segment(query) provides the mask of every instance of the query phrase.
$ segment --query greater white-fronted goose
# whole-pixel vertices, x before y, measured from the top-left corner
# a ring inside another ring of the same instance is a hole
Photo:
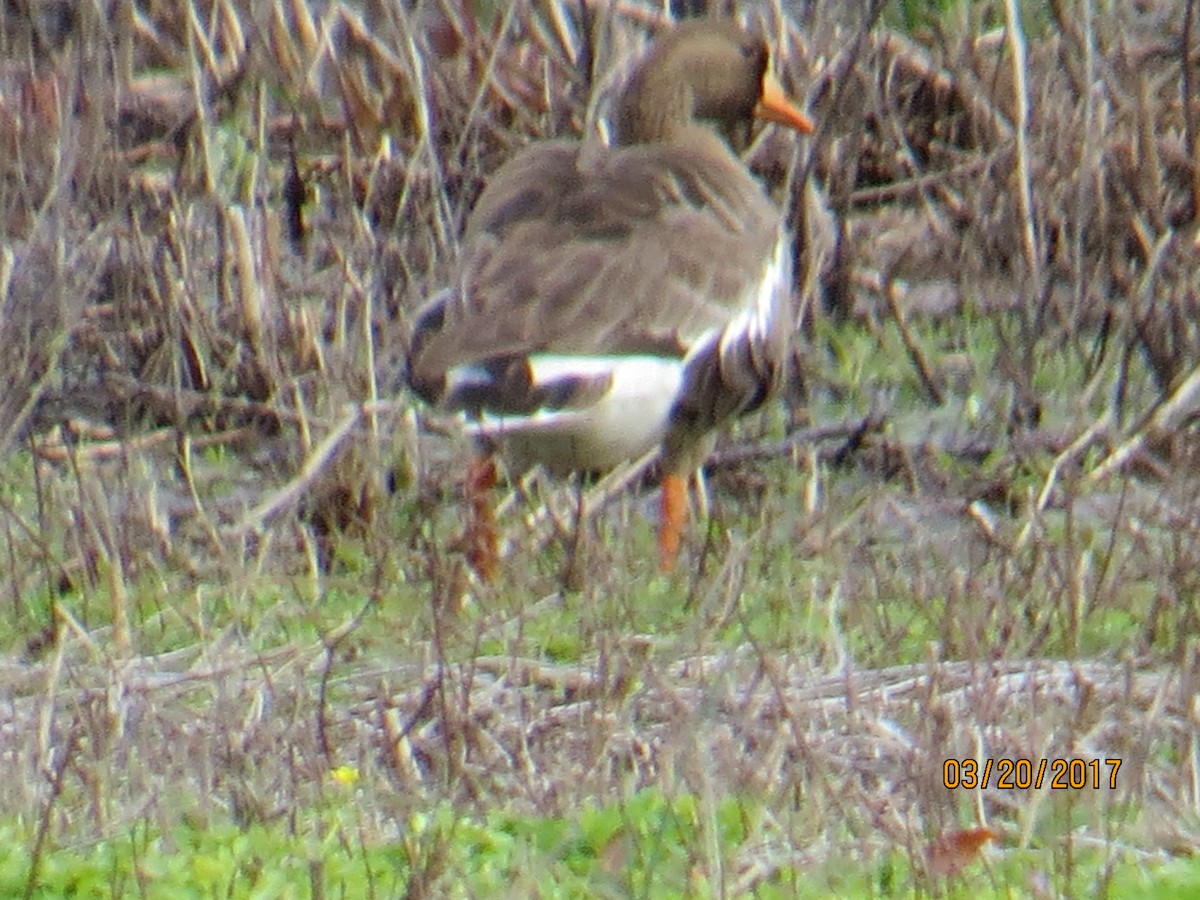
[[[487,449],[499,448],[517,470],[539,463],[554,471],[601,471],[660,447],[663,481],[659,538],[661,565],[669,569],[677,553],[685,513],[687,478],[707,457],[715,429],[728,419],[758,408],[782,383],[790,324],[791,247],[778,210],[722,137],[721,130],[757,117],[805,132],[813,128],[769,72],[767,45],[732,22],[705,20],[682,24],[660,37],[632,73],[615,106],[612,147],[577,141],[546,141],[527,148],[495,172],[469,218],[456,280],[418,314],[410,351],[409,382],[428,402],[474,414],[472,429]]]

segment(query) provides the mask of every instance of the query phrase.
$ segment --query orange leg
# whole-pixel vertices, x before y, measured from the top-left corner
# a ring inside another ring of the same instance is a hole
[[[464,484],[464,494],[468,506],[464,532],[459,540],[467,561],[483,582],[490,582],[494,579],[499,563],[498,538],[494,512],[490,500],[490,491],[498,483],[495,462],[487,455],[474,458],[468,466]]]
[[[665,473],[662,480],[660,504],[660,516],[658,540],[659,544],[659,570],[664,573],[672,570],[677,558],[686,517],[687,501],[687,477],[672,473]]]

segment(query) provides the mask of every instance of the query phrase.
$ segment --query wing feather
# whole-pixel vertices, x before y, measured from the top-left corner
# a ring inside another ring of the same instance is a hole
[[[619,354],[669,350],[682,357],[697,341],[737,318],[778,237],[778,213],[753,178],[716,138],[688,147],[640,146],[592,152],[575,142],[549,142],[524,151],[499,170],[479,200],[468,225],[456,289],[441,298],[438,314],[417,319],[437,325],[414,339],[413,371],[420,380],[436,380],[455,367],[478,364],[488,359],[537,352]]]

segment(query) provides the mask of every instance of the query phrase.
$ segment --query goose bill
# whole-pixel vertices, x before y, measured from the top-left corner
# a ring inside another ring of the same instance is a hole
[[[764,73],[760,98],[753,113],[757,118],[787,126],[801,133],[811,133],[814,129],[813,123],[787,96],[781,84],[773,73],[769,72]]]

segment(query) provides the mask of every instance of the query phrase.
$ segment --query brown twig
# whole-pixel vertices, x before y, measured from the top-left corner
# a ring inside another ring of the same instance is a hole
[[[896,324],[907,353],[915,368],[924,389],[931,403],[936,406],[943,405],[945,397],[937,376],[933,370],[907,324],[906,318],[899,305],[894,278],[889,275],[884,282],[884,293],[889,309]]]
[[[881,431],[886,421],[885,417],[873,414],[861,419],[826,424],[798,430],[783,440],[762,444],[733,447],[713,453],[705,464],[708,471],[735,469],[751,462],[788,458],[801,447],[831,441],[842,441]]]

